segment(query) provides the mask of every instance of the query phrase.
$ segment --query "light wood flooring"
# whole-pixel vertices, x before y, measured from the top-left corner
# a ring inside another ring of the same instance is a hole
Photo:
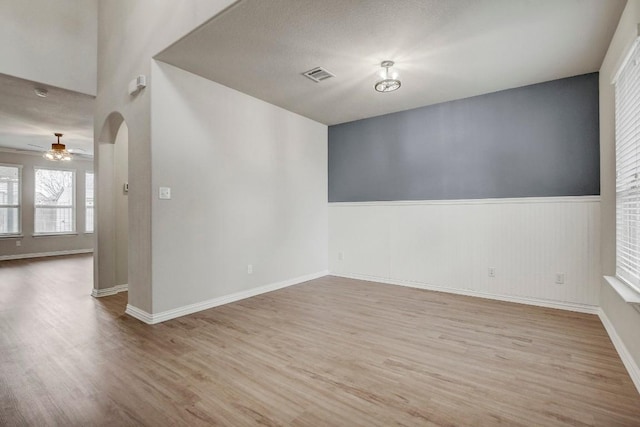
[[[640,426],[640,398],[597,316],[331,277],[324,278],[152,326],[125,315],[126,293],[99,299],[91,298],[92,262],[90,255],[33,260],[0,262],[0,426],[123,426],[128,425],[173,426],[223,425],[342,426]]]

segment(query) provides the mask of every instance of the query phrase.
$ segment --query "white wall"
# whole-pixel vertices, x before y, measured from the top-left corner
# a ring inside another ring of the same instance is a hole
[[[638,26],[640,22],[640,0],[629,0],[617,28],[600,70],[600,151],[601,159],[602,235],[602,246],[603,274],[608,275],[615,275],[616,256],[615,251],[615,140],[614,88],[611,84],[612,78],[630,45],[638,35]],[[633,359],[636,367],[640,367],[640,313],[636,311],[628,304],[603,280],[602,291],[600,301],[602,310],[608,318]]]
[[[0,151],[0,163],[22,165],[22,207],[21,212],[23,237],[19,239],[11,238],[0,238],[0,259],[4,259],[31,254],[39,254],[64,251],[92,251],[94,242],[94,235],[85,233],[85,172],[94,170],[92,161],[75,159],[71,162],[63,164],[49,161],[38,155],[13,153]],[[76,173],[76,235],[46,236],[34,237],[35,167],[73,169]],[[16,246],[17,239],[21,242],[21,246]]]
[[[5,0],[0,3],[0,73],[1,73],[91,95],[96,95],[97,63],[97,0]]]
[[[152,102],[153,200],[152,204],[153,312],[157,313],[229,294],[325,271],[327,266],[327,127],[316,122],[169,65],[158,62],[152,69],[153,87]],[[171,200],[158,200],[158,186],[171,187]],[[247,274],[247,264],[253,264],[253,274]]]
[[[595,312],[598,302],[600,265],[599,240],[599,202],[597,197],[560,197],[533,199],[493,199],[468,201],[416,202],[331,203],[329,211],[329,265],[331,274],[405,284],[467,294],[551,303],[556,306]],[[565,284],[555,284],[556,273],[565,273]],[[489,277],[488,268],[495,268],[495,277]]]
[[[128,182],[128,128],[125,122],[123,123],[116,137],[114,147],[114,169],[115,169],[113,186],[114,190],[115,223],[116,257],[115,285],[121,285],[128,284],[128,193],[124,191],[124,184]]]
[[[120,113],[128,125],[129,133],[129,230],[129,261],[136,269],[131,269],[129,277],[129,303],[143,310],[151,311],[152,298],[151,267],[151,156],[150,87],[133,97],[126,92],[129,81],[139,74],[150,76],[152,57],[202,23],[235,2],[234,0],[184,0],[177,2],[173,0],[110,0],[98,2],[98,86],[95,115],[95,163],[99,181],[103,173],[109,175],[108,168],[113,159],[108,151],[104,157],[100,146],[106,143],[113,143],[116,130],[107,138],[104,132],[106,120],[115,112]],[[99,236],[95,269],[96,273],[94,286],[99,289],[113,286],[117,259],[110,255],[115,252],[115,237]],[[109,230],[109,217],[101,214],[100,206],[110,202],[98,194],[98,228]],[[107,197],[111,192],[101,192]],[[162,101],[172,103],[171,98]],[[148,86],[154,86],[151,79]]]

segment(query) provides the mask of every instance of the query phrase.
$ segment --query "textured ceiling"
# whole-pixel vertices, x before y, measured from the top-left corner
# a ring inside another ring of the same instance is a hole
[[[560,78],[598,71],[624,6],[625,0],[295,0],[242,0],[158,55],[158,59],[292,111],[329,125]],[[394,60],[402,82],[402,88],[396,92],[381,94],[373,90],[381,60]],[[337,76],[318,84],[306,79],[301,73],[320,65]]]
[[[56,88],[9,76],[0,73],[0,147],[33,151],[44,151],[49,149],[55,140],[54,132],[59,132],[64,134],[60,141],[70,150],[78,154],[93,155],[93,119],[94,97],[67,90]],[[47,98],[38,97],[34,92],[35,87],[42,87],[48,90]]]

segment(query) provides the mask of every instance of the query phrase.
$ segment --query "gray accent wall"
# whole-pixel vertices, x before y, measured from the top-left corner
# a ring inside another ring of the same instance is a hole
[[[599,149],[599,103],[598,72],[547,82],[337,125],[329,127],[329,202],[409,200],[435,200],[596,195],[600,192]],[[404,87],[398,92],[379,96],[401,96],[401,91],[410,89]]]

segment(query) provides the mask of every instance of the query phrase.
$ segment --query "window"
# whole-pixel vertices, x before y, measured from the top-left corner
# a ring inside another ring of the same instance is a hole
[[[615,102],[616,174],[616,276],[640,292],[640,44],[636,43],[615,78]]]
[[[75,172],[68,170],[57,170],[51,169],[35,168],[35,228],[34,230],[36,234],[69,233],[75,232]]]
[[[16,165],[0,165],[0,236],[20,235],[21,231],[21,210],[20,206],[21,192],[21,170],[22,166]]]
[[[85,232],[90,233],[94,232],[94,172],[86,172],[85,177]]]

